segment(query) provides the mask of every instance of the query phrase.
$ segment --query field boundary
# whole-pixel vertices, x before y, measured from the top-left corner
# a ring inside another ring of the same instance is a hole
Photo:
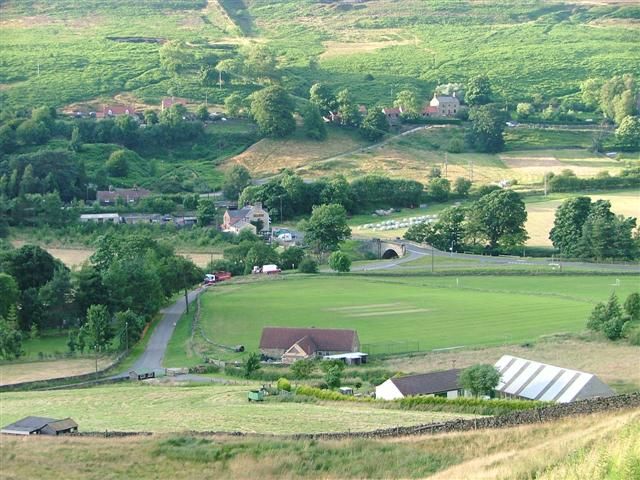
[[[281,435],[238,432],[200,431],[193,431],[173,432],[177,434],[190,435],[202,437],[210,436],[256,438],[275,438],[297,440],[332,440],[355,439],[375,439],[426,435],[433,434],[513,427],[548,422],[571,416],[580,416],[618,410],[640,408],[640,391],[628,394],[618,395],[610,397],[590,399],[500,415],[468,419],[462,419],[403,427],[401,426],[362,432],[310,433]],[[69,436],[116,438],[134,436],[152,436],[154,432],[143,432],[105,431],[103,432],[79,432]]]

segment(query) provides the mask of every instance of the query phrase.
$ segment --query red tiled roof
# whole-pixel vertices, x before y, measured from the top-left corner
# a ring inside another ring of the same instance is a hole
[[[425,106],[425,107],[422,112],[423,113],[436,113],[438,112],[438,108],[434,106]]]
[[[125,115],[135,115],[136,111],[135,107],[130,105],[129,106],[123,105],[104,105],[102,112],[101,112],[103,116],[114,115],[112,116]]]
[[[295,328],[269,327],[265,327],[262,332],[260,343],[260,349],[281,349],[286,351],[294,344],[303,341],[305,336],[317,346],[317,350],[324,351],[350,352],[359,347],[357,333],[355,330],[337,329]]]
[[[391,107],[387,108],[383,108],[383,113],[387,115],[393,114],[398,115],[402,113],[402,112],[401,108]]]

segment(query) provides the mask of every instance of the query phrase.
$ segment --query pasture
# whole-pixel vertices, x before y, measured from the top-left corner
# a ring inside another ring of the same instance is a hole
[[[371,403],[341,402],[338,410],[334,402],[308,403],[275,402],[253,403],[247,402],[247,391],[257,385],[228,386],[212,385],[178,386],[136,384],[42,392],[17,392],[1,393],[2,410],[0,414],[0,424],[4,425],[24,416],[31,415],[59,418],[73,417],[84,431],[141,431],[162,432],[203,431],[287,434],[353,430],[362,431],[401,425],[409,425],[470,416],[465,414],[438,412],[425,412],[387,409]]]
[[[151,437],[111,438],[56,437],[38,436],[22,439],[7,436],[0,443],[0,459],[6,478],[37,478],[45,471],[70,480],[133,477],[142,480],[162,478],[212,480],[221,478],[260,479],[322,478],[333,479],[362,478],[460,478],[471,479],[504,478],[540,478],[545,479],[587,478],[595,480],[632,478],[624,475],[637,463],[640,434],[638,411],[622,411],[567,418],[555,422],[504,429],[444,434],[424,437],[370,440],[311,441],[307,440],[217,437],[205,438],[183,435],[155,435]],[[331,419],[338,409],[326,417]],[[575,471],[580,476],[570,477]]]
[[[356,329],[363,349],[378,353],[407,350],[426,350],[462,346],[490,345],[531,341],[542,335],[563,332],[579,332],[584,330],[587,317],[597,301],[604,301],[614,289],[622,299],[640,287],[636,277],[622,277],[619,287],[614,287],[617,278],[610,276],[515,276],[415,277],[381,276],[374,277],[350,276],[283,277],[242,285],[220,285],[203,295],[201,320],[205,333],[216,342],[227,345],[244,345],[247,351],[257,351],[262,328],[266,326],[336,328]]]

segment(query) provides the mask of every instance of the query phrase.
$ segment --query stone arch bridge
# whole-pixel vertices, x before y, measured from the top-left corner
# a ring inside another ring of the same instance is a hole
[[[363,250],[374,254],[379,259],[383,259],[402,258],[406,253],[406,248],[403,242],[397,241],[389,241],[375,238],[373,239],[363,241]]]

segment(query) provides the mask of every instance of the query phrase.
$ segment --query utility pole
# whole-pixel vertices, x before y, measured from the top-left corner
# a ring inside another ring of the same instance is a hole
[[[219,86],[220,91],[222,88],[222,82],[221,71],[219,71],[219,82],[218,80]]]
[[[96,381],[98,378],[98,346],[96,345],[94,345],[95,355],[95,369]]]
[[[127,351],[129,350],[128,343],[128,321],[126,321],[125,324],[125,335],[126,343],[125,341],[126,349],[125,351]]]
[[[431,273],[434,273],[434,248],[432,244],[431,247]]]

